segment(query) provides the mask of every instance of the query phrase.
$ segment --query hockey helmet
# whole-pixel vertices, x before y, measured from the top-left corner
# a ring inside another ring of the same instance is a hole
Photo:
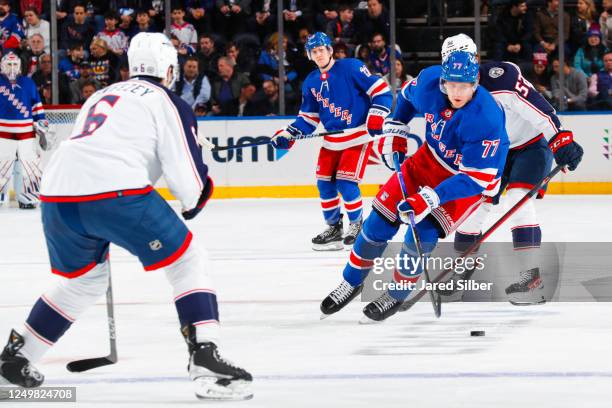
[[[474,92],[478,86],[479,64],[475,55],[465,51],[454,51],[442,64],[442,71],[440,77],[440,88],[443,93],[447,93],[444,84],[446,82],[460,82],[473,84]]]
[[[311,51],[315,48],[322,46],[327,47],[333,54],[332,43],[329,36],[322,32],[317,32],[312,35],[308,37],[305,45],[305,49],[307,53],[309,59],[311,59]]]
[[[461,33],[454,36],[448,37],[444,40],[441,51],[442,63],[448,58],[450,54],[456,51],[465,51],[471,54],[477,55],[477,47],[473,40],[466,34]]]
[[[10,52],[2,57],[0,64],[0,72],[6,76],[10,81],[15,81],[21,73],[21,60],[14,52]]]
[[[129,71],[130,77],[141,76],[150,76],[163,79],[167,78],[168,67],[173,67],[173,72],[172,77],[166,87],[171,88],[174,82],[178,79],[179,71],[177,52],[168,38],[163,33],[151,33],[143,32],[138,34],[132,39],[127,53],[128,55]]]

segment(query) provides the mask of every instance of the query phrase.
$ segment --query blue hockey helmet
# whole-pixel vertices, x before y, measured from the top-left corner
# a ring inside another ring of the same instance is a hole
[[[315,48],[322,46],[328,47],[330,50],[330,52],[333,52],[332,47],[332,43],[329,37],[325,33],[321,32],[315,32],[314,34],[308,37],[305,45],[305,49],[307,53],[309,59],[311,59],[311,51]]]
[[[442,83],[446,82],[458,82],[473,83],[475,90],[478,82],[479,68],[479,64],[474,54],[464,51],[456,51],[451,53],[448,57],[442,64],[442,70],[440,78],[441,90],[446,93]]]

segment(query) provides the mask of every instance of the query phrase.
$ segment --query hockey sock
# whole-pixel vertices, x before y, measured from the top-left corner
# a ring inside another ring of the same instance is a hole
[[[51,346],[56,343],[59,339],[70,327],[73,322],[88,308],[105,293],[108,286],[108,262],[99,264],[86,274],[73,279],[64,279],[55,288],[41,296],[34,305],[24,325],[25,329],[22,334],[25,340],[25,344],[21,351],[32,363],[38,361]]]
[[[210,341],[217,343],[219,338],[219,315],[216,294],[212,287],[212,280],[209,274],[212,266],[205,253],[192,243],[184,254],[175,262],[166,268],[166,275],[173,288],[174,300],[181,327],[192,325],[196,328],[196,341],[200,343]]]
[[[364,223],[363,227],[354,244],[350,254],[349,260],[344,269],[343,274],[344,279],[354,287],[362,284],[373,265],[374,259],[381,256],[387,245],[387,241],[393,238],[399,228],[391,224],[380,216],[377,212],[372,211]]]
[[[521,271],[525,271],[539,266],[540,262],[539,258],[542,235],[536,216],[534,201],[529,199],[513,216],[510,221],[515,257]],[[526,189],[515,188],[507,191],[508,205],[513,205],[525,195],[527,191]]]
[[[323,180],[317,180],[317,186],[319,191],[323,213],[325,221],[328,225],[335,225],[340,219],[340,199],[336,185],[334,182]]]
[[[349,221],[352,223],[359,222],[362,218],[363,211],[361,194],[358,183],[354,181],[341,180],[337,180],[336,184],[344,202],[344,207],[348,215]]]
[[[405,236],[404,243],[400,252],[399,262],[393,276],[394,282],[399,283],[405,283],[401,287],[397,287],[393,290],[389,290],[389,295],[398,300],[402,301],[407,298],[413,289],[408,286],[409,283],[416,284],[422,274],[424,265],[427,261],[429,254],[434,250],[438,240],[438,231],[433,222],[426,218],[417,225],[417,230],[421,243],[421,247],[424,255],[420,259],[416,246],[413,235],[409,228]]]

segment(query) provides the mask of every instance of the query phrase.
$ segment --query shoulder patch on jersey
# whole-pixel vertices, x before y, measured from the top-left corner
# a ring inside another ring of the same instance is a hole
[[[497,78],[501,77],[504,73],[505,71],[503,68],[499,67],[494,67],[490,69],[488,75],[492,78]]]
[[[370,77],[372,75],[369,70],[365,65],[363,65],[360,67],[360,71],[365,75],[368,77]]]

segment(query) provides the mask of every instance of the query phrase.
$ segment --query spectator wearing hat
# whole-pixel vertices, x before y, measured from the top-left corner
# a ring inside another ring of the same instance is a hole
[[[569,61],[565,59],[565,63],[562,68],[559,60],[556,56],[552,62],[552,66],[554,74],[551,79],[551,86],[553,97],[553,105],[558,109],[560,106],[560,101],[564,99],[569,110],[576,111],[585,110],[588,93],[587,80],[583,73],[570,66]],[[559,79],[560,69],[564,69],[565,83],[562,87]]]
[[[107,43],[109,50],[118,56],[120,56],[127,52],[128,44],[128,35],[123,31],[118,28],[119,18],[118,14],[113,10],[109,10],[104,17],[104,22],[105,26],[103,30],[98,33],[96,37],[103,40]]]
[[[76,80],[71,82],[69,86],[71,98],[70,103],[75,104],[81,103],[82,91],[83,84],[87,82],[92,83],[97,91],[103,87],[100,82],[94,78],[90,63],[87,61],[82,61],[79,65],[79,78]]]
[[[602,70],[604,66],[603,57],[607,50],[601,42],[601,32],[596,28],[592,28],[587,33],[587,37],[586,44],[582,47],[578,49],[574,58],[574,67],[588,77]]]
[[[38,34],[42,36],[44,43],[44,48],[45,52],[50,53],[50,25],[48,21],[41,19],[37,8],[32,6],[27,8],[24,13],[24,32],[27,39],[31,38],[34,34]]]
[[[108,46],[105,41],[99,38],[95,38],[92,42],[90,48],[90,62],[94,78],[104,87],[116,82],[118,77],[118,69],[119,61],[117,56],[109,50]]]
[[[510,3],[504,10],[496,21],[496,33],[493,59],[498,60],[506,60],[514,62],[528,61],[532,54],[532,48],[531,43],[533,35],[533,22],[532,17],[528,10],[527,2],[524,0],[511,0]]]
[[[122,31],[129,36],[133,29],[134,17],[134,9],[130,8],[119,8],[119,16],[120,20],[118,28]]]
[[[535,89],[543,95],[547,100],[552,101],[552,95],[550,79],[551,78],[548,66],[548,55],[544,52],[538,52],[533,54],[531,67],[523,73],[526,79],[533,85]]]
[[[612,110],[612,51],[607,51],[603,58],[604,62],[604,68],[597,73],[592,75],[590,79],[589,96],[594,100],[594,104],[590,105],[593,109]]]
[[[85,7],[81,4],[78,4],[73,7],[73,13],[67,18],[62,30],[60,37],[60,49],[67,50],[73,43],[90,44],[95,34],[93,25],[90,19],[87,18]]]

